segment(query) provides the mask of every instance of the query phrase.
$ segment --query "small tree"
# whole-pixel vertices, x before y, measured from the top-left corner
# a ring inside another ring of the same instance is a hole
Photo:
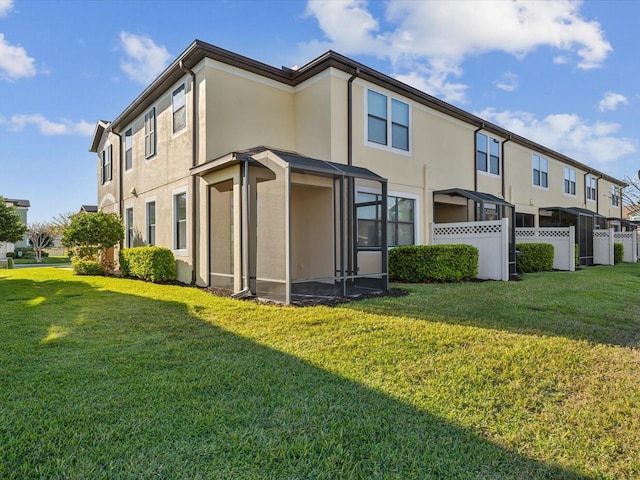
[[[37,264],[42,262],[42,251],[46,248],[52,245],[56,231],[56,226],[51,223],[38,222],[30,224],[27,230],[27,238],[34,250]]]
[[[106,254],[108,249],[113,247],[124,239],[124,227],[121,220],[116,214],[101,212],[89,214],[82,212],[71,215],[69,225],[63,229],[62,244],[81,259],[100,261],[105,268],[109,267]]]
[[[4,197],[0,197],[0,243],[8,242],[11,243],[15,243],[21,240],[26,232],[27,228],[23,223],[20,215],[15,207],[7,204]]]

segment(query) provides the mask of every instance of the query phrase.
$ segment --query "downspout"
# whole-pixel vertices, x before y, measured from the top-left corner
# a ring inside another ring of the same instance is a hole
[[[506,165],[505,158],[505,144],[512,140],[511,139],[511,134],[507,139],[502,142],[501,149],[501,162],[502,184],[502,195],[505,200],[507,200],[506,197],[506,186],[505,163]]]
[[[197,232],[196,224],[197,220],[196,202],[197,194],[196,189],[197,187],[196,176],[191,174],[191,202],[192,206],[191,211],[191,251],[192,273],[191,284],[195,286],[197,277],[197,246],[198,244],[196,236]],[[192,70],[184,67],[182,58],[179,64],[179,68],[184,72],[190,75],[192,80],[192,129],[191,134],[192,152],[192,167],[197,167],[197,153],[196,146],[197,136],[196,134],[198,125],[197,121],[198,117],[197,113],[196,76]]]
[[[475,130],[473,134],[474,138],[474,144],[473,161],[474,183],[474,191],[478,191],[478,184],[477,161],[477,133],[484,128],[484,123],[481,123],[480,127]]]
[[[118,187],[119,203],[119,213],[121,218],[123,218],[124,209],[123,188],[123,161],[122,138],[121,134],[119,134],[111,130],[111,132],[118,137],[119,141],[118,155],[119,159],[118,174],[119,183]],[[121,251],[124,247],[124,240],[120,239],[119,246]],[[112,166],[113,164],[113,158],[112,160]]]
[[[353,177],[350,177],[347,182],[347,276],[357,274],[355,260],[356,255],[354,246],[355,230],[355,224],[354,220],[355,216],[355,182]],[[356,67],[354,73],[348,80],[347,103],[347,135],[348,148],[347,157],[347,165],[352,166],[353,162],[353,88],[353,81],[360,75],[360,68]]]
[[[600,198],[599,191],[599,181],[602,177],[603,176],[598,176],[596,179],[596,213],[600,213],[599,210],[599,196]]]
[[[587,186],[586,181],[587,175],[591,175],[591,171],[587,171],[583,176],[583,181],[584,193],[583,197],[584,197],[583,203],[585,209],[587,206]]]

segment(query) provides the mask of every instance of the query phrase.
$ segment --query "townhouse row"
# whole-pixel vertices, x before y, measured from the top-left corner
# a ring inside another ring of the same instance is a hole
[[[336,292],[343,294],[387,288],[387,248],[399,245],[430,244],[430,224],[509,218],[511,226],[548,226],[584,223],[586,228],[629,228],[622,218],[621,191],[625,183],[578,161],[515,134],[332,51],[298,69],[276,68],[196,40],[113,121],[98,121],[89,151],[97,153],[99,209],[122,215],[127,233],[123,247],[152,244],[170,247],[176,256],[180,281],[227,288],[287,302],[296,296]],[[581,260],[590,263],[587,246]]]

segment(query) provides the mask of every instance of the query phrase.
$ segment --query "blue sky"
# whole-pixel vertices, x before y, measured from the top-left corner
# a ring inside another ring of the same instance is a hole
[[[640,167],[640,81],[640,55],[636,54],[640,39],[640,1],[547,2],[467,1],[438,2],[294,1],[278,2],[66,1],[0,0],[0,195],[31,200],[29,221],[47,221],[59,213],[79,210],[82,204],[97,204],[96,161],[87,148],[97,119],[112,120],[176,57],[196,38],[277,67],[302,65],[331,48],[477,115],[619,178],[634,177]]]

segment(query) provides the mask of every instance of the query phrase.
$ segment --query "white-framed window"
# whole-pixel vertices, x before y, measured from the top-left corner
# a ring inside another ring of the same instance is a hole
[[[175,134],[186,128],[186,91],[185,84],[183,84],[173,91],[172,98],[172,113],[173,133]]]
[[[367,90],[367,97],[366,101],[367,109],[367,122],[366,135],[367,141],[370,145],[383,146],[395,151],[406,152],[410,152],[410,109],[408,104],[375,91],[371,90]]]
[[[133,132],[131,127],[125,132],[124,139],[125,161],[125,170],[130,170],[133,166]]]
[[[187,250],[187,196],[186,192],[175,193],[173,197],[174,227],[174,250]]]
[[[112,145],[108,145],[102,152],[101,157],[101,183],[104,184],[112,180]]]
[[[576,172],[574,169],[564,166],[564,193],[568,195],[575,196],[576,194]]]
[[[478,170],[484,172],[494,175],[500,175],[500,140],[479,132],[476,135],[476,161]]]
[[[611,192],[612,206],[619,206],[620,204],[620,196],[621,192],[619,188],[614,185],[614,186],[611,187]]]
[[[587,175],[585,178],[585,184],[586,196],[587,200],[592,201],[596,201],[597,197],[597,178],[591,175]]]
[[[532,157],[533,173],[533,185],[543,188],[548,188],[548,167],[549,169],[548,159],[535,154],[534,153]]]
[[[145,158],[153,157],[156,153],[156,110],[153,106],[145,115],[144,123],[145,125]]]
[[[146,204],[146,240],[148,245],[156,245],[156,204],[155,200],[153,201],[148,201]]]
[[[133,219],[134,221],[133,212],[133,207],[129,207],[125,209],[125,248],[130,248],[134,246],[134,228]]]
[[[387,195],[387,241],[388,247],[404,245],[412,245],[416,243],[416,222],[417,218],[416,209],[416,198],[404,198],[399,194]],[[358,234],[358,247],[363,249],[380,247],[382,243],[381,239],[382,227],[382,194],[371,192],[365,190],[356,192],[356,203]]]

